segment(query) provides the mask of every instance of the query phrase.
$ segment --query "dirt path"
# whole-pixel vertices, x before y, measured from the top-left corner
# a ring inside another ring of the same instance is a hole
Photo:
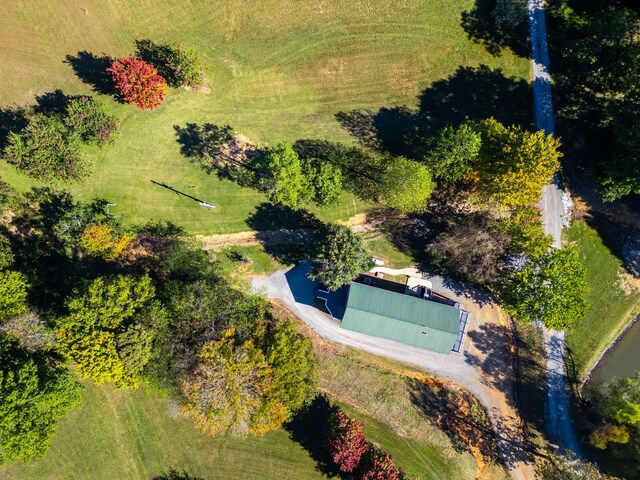
[[[196,239],[202,243],[205,250],[217,251],[226,247],[235,246],[284,245],[297,244],[311,241],[315,231],[311,229],[296,229],[292,230],[278,230],[248,231],[226,234],[210,235],[206,236],[197,234]],[[356,233],[362,233],[369,230],[366,214],[357,214],[345,221],[338,221],[336,223],[348,226]]]
[[[288,271],[281,270],[268,277],[253,278],[252,284],[255,290],[278,302],[303,321],[322,337],[329,341],[354,347],[378,355],[412,364],[426,371],[432,372],[469,390],[486,408],[494,426],[500,451],[512,478],[520,480],[533,480],[535,476],[531,459],[526,449],[520,418],[517,413],[512,393],[513,389],[511,345],[511,330],[503,311],[481,294],[437,276],[426,276],[433,284],[434,290],[460,302],[470,314],[470,324],[463,354],[443,355],[391,341],[339,328],[341,324],[314,306],[314,283],[307,279],[308,265],[302,264]]]

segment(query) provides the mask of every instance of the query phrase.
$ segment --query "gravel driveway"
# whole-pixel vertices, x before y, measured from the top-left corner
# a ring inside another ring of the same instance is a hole
[[[433,290],[461,303],[470,316],[470,324],[464,347],[464,354],[443,355],[392,341],[342,329],[338,322],[314,306],[314,283],[307,278],[308,264],[303,263],[290,270],[280,270],[267,277],[254,278],[252,284],[255,291],[279,302],[314,330],[326,340],[356,348],[391,359],[413,364],[423,370],[434,373],[467,389],[474,394],[487,409],[494,425],[500,450],[513,479],[535,479],[529,456],[525,449],[519,416],[514,407],[512,374],[511,331],[505,314],[486,297],[480,293],[436,276],[427,277],[433,284]]]

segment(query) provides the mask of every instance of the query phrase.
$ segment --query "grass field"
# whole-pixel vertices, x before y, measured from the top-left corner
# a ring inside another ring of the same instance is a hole
[[[135,222],[166,218],[186,227],[190,233],[222,233],[249,229],[244,221],[263,196],[205,174],[180,156],[173,126],[208,121],[229,124],[262,145],[304,138],[349,139],[334,117],[335,113],[360,108],[416,104],[416,97],[434,81],[449,77],[460,66],[486,65],[503,69],[505,75],[528,78],[528,62],[507,53],[497,59],[469,40],[460,25],[461,12],[473,7],[473,0],[398,0],[381,2],[372,0],[306,2],[287,0],[265,0],[258,2],[192,0],[188,3],[172,0],[150,2],[83,0],[35,0],[27,2],[0,2],[0,105],[32,104],[35,96],[60,88],[69,94],[90,93],[89,86],[80,82],[64,59],[80,51],[117,56],[131,53],[135,38],[151,38],[158,41],[180,42],[199,51],[205,61],[210,93],[171,91],[166,102],[156,111],[144,112],[108,99],[111,110],[122,119],[121,133],[115,144],[90,154],[95,164],[95,173],[84,185],[70,187],[81,199],[99,196],[118,204],[117,212]],[[321,212],[324,219],[346,218],[366,207],[346,194],[338,206]],[[208,212],[192,201],[150,183],[153,179],[220,207]],[[22,190],[33,184],[2,162],[0,174]]]
[[[585,318],[570,330],[567,335],[567,344],[571,354],[571,360],[575,362],[576,374],[580,380],[602,353],[622,331],[628,323],[640,310],[640,291],[627,293],[621,288],[619,274],[622,263],[606,246],[596,231],[581,221],[576,221],[566,232],[566,239],[570,242],[575,242],[580,252],[580,257],[587,270],[589,285],[589,310]]]
[[[316,460],[283,429],[269,434],[263,438],[238,439],[229,437],[213,438],[201,434],[193,427],[191,422],[176,415],[178,408],[167,400],[144,389],[136,391],[118,391],[109,386],[96,387],[86,382],[83,404],[63,420],[48,455],[43,460],[27,465],[17,464],[0,468],[0,479],[7,480],[110,480],[114,479],[147,480],[159,478],[173,468],[204,480],[216,479],[243,480],[319,479],[328,477],[317,468]],[[468,455],[457,454],[440,442],[436,443],[403,438],[396,436],[388,426],[348,405],[343,406],[357,418],[366,420],[366,434],[369,439],[392,454],[397,463],[421,480],[449,478],[473,478],[464,474],[465,469],[473,469],[473,462]],[[321,431],[307,431],[306,435],[321,435]]]

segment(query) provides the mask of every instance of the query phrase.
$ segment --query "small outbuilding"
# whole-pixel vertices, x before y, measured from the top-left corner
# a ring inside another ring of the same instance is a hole
[[[341,327],[350,330],[395,341],[440,353],[448,354],[457,346],[459,350],[464,329],[461,325],[466,324],[467,314],[460,308],[413,295],[409,295],[359,283],[353,282],[350,286],[348,299]]]

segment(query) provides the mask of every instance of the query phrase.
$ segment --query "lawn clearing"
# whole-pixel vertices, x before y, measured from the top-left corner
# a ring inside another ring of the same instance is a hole
[[[640,311],[640,291],[626,293],[621,287],[619,274],[623,264],[608,248],[595,230],[582,221],[575,221],[571,227],[566,230],[566,240],[575,243],[579,250],[581,260],[586,268],[590,290],[588,299],[590,308],[585,318],[567,332],[567,345],[571,355],[569,360],[574,362],[577,379],[581,379],[627,325],[632,318]]]
[[[263,438],[207,437],[196,430],[191,421],[180,416],[178,406],[144,388],[137,391],[116,391],[111,385],[98,387],[86,381],[83,404],[62,421],[49,453],[43,460],[28,465],[16,464],[0,468],[0,478],[8,480],[57,480],[110,479],[149,480],[166,473],[172,468],[206,480],[248,480],[315,479],[328,478],[316,468],[317,464],[310,454],[283,429],[268,434]],[[347,404],[341,405],[356,417],[366,421],[368,438],[390,453],[399,465],[421,480],[474,478],[470,475],[459,476],[474,466],[468,455],[456,454],[450,446],[444,449],[442,444],[398,437],[390,427]],[[310,431],[306,435],[322,435],[321,431]],[[355,363],[349,367],[357,372],[359,366]]]
[[[0,65],[0,105],[31,104],[35,96],[60,88],[68,94],[90,93],[90,88],[76,77],[64,57],[85,50],[97,55],[121,56],[132,52],[134,38],[148,38],[163,42],[179,42],[200,52],[206,65],[209,93],[171,91],[165,104],[155,111],[139,111],[133,106],[118,104],[108,98],[109,110],[119,116],[123,125],[115,144],[90,153],[96,170],[83,186],[70,186],[70,190],[81,198],[101,197],[118,204],[116,213],[134,222],[169,219],[195,234],[213,234],[248,230],[245,220],[264,196],[206,174],[180,155],[173,126],[204,122],[227,123],[261,145],[306,138],[350,141],[333,116],[338,112],[361,108],[377,109],[382,106],[415,105],[417,96],[434,81],[449,77],[458,67],[485,64],[492,68],[502,68],[505,76],[529,77],[529,62],[508,53],[496,58],[469,40],[460,25],[462,11],[473,8],[473,0],[352,1],[300,2],[269,0],[248,4],[231,0],[181,2],[158,0],[152,4],[129,1],[105,2],[97,0],[36,0],[28,2],[0,2]],[[366,210],[366,205],[345,194],[337,206],[321,211],[324,220],[346,219]],[[0,162],[0,175],[22,190],[35,184]],[[211,212],[191,200],[151,183],[151,179],[218,206]]]
[[[416,265],[417,261],[409,255],[401,251],[384,236],[380,236],[366,241],[366,245],[373,257],[383,259],[386,267],[400,269]]]

